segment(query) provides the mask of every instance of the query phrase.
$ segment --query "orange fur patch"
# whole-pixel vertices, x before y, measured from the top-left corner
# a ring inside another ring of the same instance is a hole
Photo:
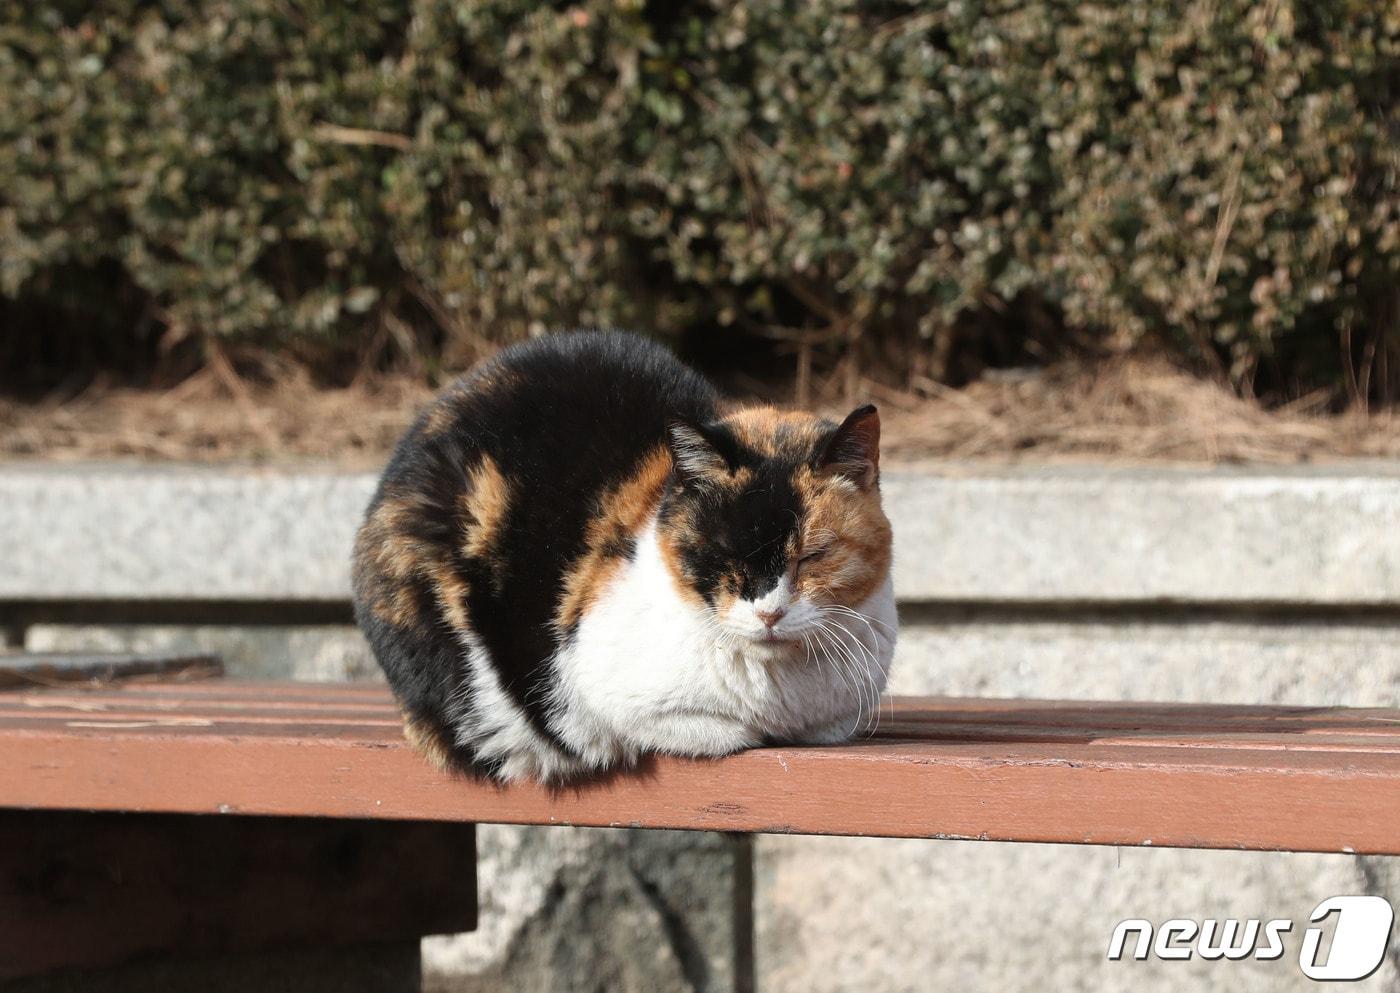
[[[431,566],[430,572],[435,598],[444,620],[456,631],[471,631],[471,622],[467,602],[470,591],[469,585],[457,569],[449,563],[438,561]]]
[[[771,406],[756,406],[741,409],[727,415],[723,420],[741,444],[754,451],[769,457],[790,452],[812,450],[821,436],[824,424],[818,416],[802,411],[786,410]]]
[[[356,570],[371,580],[370,610],[376,618],[395,626],[410,626],[422,620],[410,579],[422,574],[425,558],[432,555],[408,530],[414,514],[422,512],[415,498],[390,493],[381,501],[357,536]]]
[[[704,599],[694,587],[694,577],[690,576],[685,567],[681,552],[682,547],[695,544],[701,540],[696,524],[690,516],[682,512],[668,518],[667,527],[658,534],[658,545],[664,565],[675,581],[678,591],[697,606],[704,606]]]
[[[421,588],[426,584],[438,606],[441,618],[458,630],[471,628],[466,603],[469,590],[467,582],[448,560],[444,550],[425,543],[413,535],[413,525],[425,514],[433,512],[418,497],[390,492],[376,508],[357,537],[355,569],[364,580],[369,608],[375,618],[397,627],[410,627],[425,623],[436,623],[439,618],[422,616]]]
[[[451,755],[448,744],[444,741],[440,732],[425,721],[413,718],[405,718],[403,726],[404,737],[413,749],[421,754],[433,765],[443,771],[451,767]]]
[[[509,508],[510,495],[508,482],[491,456],[483,456],[481,460],[469,473],[468,486],[460,498],[464,536],[462,551],[467,556],[488,563],[494,575],[499,577],[506,565],[495,552],[495,547]]]
[[[802,567],[797,576],[799,592],[828,602],[852,605],[863,601],[876,591],[888,572],[892,556],[892,531],[881,505],[878,486],[863,489],[846,479],[802,467],[795,480],[805,506],[801,543],[803,552],[825,546],[826,554]]]
[[[630,539],[634,538],[658,505],[666,479],[671,469],[670,452],[663,445],[644,459],[634,476],[599,497],[597,511],[589,523],[586,534],[586,551],[573,564],[564,578],[564,586],[555,619],[556,626],[562,631],[572,628],[599,596],[619,568],[622,550]]]
[[[739,598],[739,591],[741,587],[741,580],[739,574],[735,571],[730,571],[720,577],[718,584],[713,593],[714,608],[718,614],[723,615],[733,609]]]

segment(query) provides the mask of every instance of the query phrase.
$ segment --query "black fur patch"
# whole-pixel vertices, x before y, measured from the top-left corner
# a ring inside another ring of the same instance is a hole
[[[680,546],[680,555],[700,594],[711,604],[722,584],[729,582],[735,586],[730,592],[743,599],[756,599],[775,587],[788,567],[789,544],[799,525],[803,511],[801,498],[792,482],[793,472],[811,456],[807,451],[794,451],[789,457],[766,457],[741,445],[722,424],[706,425],[706,434],[734,471],[751,473],[753,478],[740,488],[673,486],[664,501],[660,512],[663,521],[683,512],[690,517],[694,537]]]

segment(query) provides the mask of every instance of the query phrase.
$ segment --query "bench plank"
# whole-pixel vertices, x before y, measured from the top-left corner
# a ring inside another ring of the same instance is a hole
[[[1158,846],[1400,854],[1400,710],[921,698],[889,699],[875,732],[839,747],[771,747],[712,761],[656,758],[629,773],[557,791],[530,786],[500,787],[446,776],[432,769],[402,742],[397,709],[385,687],[373,685],[211,682],[172,685],[141,684],[84,691],[69,688],[0,692],[0,807],[498,822]]]

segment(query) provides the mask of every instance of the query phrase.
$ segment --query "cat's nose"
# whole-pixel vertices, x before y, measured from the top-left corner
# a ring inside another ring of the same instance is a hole
[[[756,611],[756,616],[770,629],[774,627],[786,614],[786,609],[780,608],[772,611]]]

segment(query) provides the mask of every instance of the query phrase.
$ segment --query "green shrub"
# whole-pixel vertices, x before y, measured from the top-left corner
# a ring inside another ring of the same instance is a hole
[[[1031,334],[1016,318],[1030,300],[1073,337],[1118,347],[1149,336],[1248,382],[1262,363],[1281,384],[1333,383],[1354,360],[1400,352],[1400,7],[1361,0],[1131,0],[1127,3],[987,2],[585,2],[565,8],[515,0],[320,3],[291,0],[0,1],[0,293],[31,303],[62,294],[70,314],[75,285],[108,265],[140,289],[166,335],[345,341],[375,328],[441,327],[452,355],[556,325],[633,325],[661,330],[794,329],[904,361],[922,352],[940,361],[996,324],[1000,337]],[[86,311],[100,323],[105,302],[95,293]]]

